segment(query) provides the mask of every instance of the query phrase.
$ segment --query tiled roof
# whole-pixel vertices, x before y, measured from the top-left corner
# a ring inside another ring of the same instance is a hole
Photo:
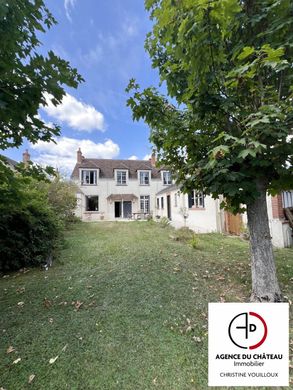
[[[96,168],[100,170],[100,178],[114,178],[114,169],[129,170],[129,178],[137,178],[137,170],[151,170],[151,178],[160,178],[161,176],[160,171],[165,168],[155,168],[152,166],[150,161],[142,160],[125,160],[103,159],[90,159],[84,158],[82,162],[76,164],[72,173],[71,178],[74,179],[79,179],[79,169],[82,168],[84,169],[89,168]]]
[[[8,167],[9,165],[12,169],[16,164],[17,166],[18,162],[3,155],[0,155],[0,157],[4,159],[5,160],[6,160]]]

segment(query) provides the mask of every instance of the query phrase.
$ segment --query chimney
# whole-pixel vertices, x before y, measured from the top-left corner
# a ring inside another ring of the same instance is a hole
[[[82,162],[83,158],[82,153],[80,147],[77,152],[77,163],[81,164],[80,163]]]
[[[150,160],[152,167],[155,167],[156,165],[156,154],[154,151],[151,156]]]
[[[30,160],[30,155],[28,151],[28,150],[27,148],[23,154],[23,162],[25,165],[29,165],[28,164]]]

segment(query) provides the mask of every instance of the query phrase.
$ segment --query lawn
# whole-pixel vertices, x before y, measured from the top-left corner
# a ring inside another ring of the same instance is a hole
[[[194,249],[186,243],[170,239],[173,233],[170,227],[163,228],[152,222],[112,223],[111,222],[76,224],[66,235],[66,241],[59,258],[48,272],[36,269],[4,276],[0,280],[0,388],[7,390],[34,389],[137,390],[158,389],[162,390],[207,389],[207,302],[220,301],[246,301],[249,296],[250,278],[248,244],[240,239],[216,234],[200,235],[198,248]],[[293,249],[276,250],[278,271],[283,293],[292,299],[292,271]]]

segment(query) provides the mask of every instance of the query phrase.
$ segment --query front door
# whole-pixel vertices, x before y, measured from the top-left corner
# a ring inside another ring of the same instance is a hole
[[[132,202],[130,201],[124,201],[123,204],[123,218],[131,218],[132,214]]]
[[[121,205],[121,201],[115,201],[114,211],[115,213],[115,218],[121,218],[122,214],[121,216],[122,209]]]
[[[172,220],[171,219],[171,199],[170,195],[167,195],[167,215],[168,219]]]

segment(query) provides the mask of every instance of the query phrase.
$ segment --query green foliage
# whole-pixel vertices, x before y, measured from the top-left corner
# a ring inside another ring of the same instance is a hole
[[[199,245],[199,241],[197,236],[195,235],[197,234],[193,234],[193,238],[192,236],[191,240],[189,240],[189,244],[193,249],[197,249]]]
[[[168,218],[166,217],[162,217],[161,219],[160,217],[158,224],[159,222],[159,226],[162,228],[165,228],[169,226],[170,224],[170,222]]]
[[[38,113],[40,105],[46,105],[46,95],[50,96],[51,102],[55,105],[60,103],[65,93],[62,85],[76,88],[82,80],[76,69],[70,67],[68,62],[60,58],[51,51],[45,56],[38,52],[41,43],[38,37],[57,22],[47,8],[43,0],[33,1],[25,0],[0,1],[0,124],[1,131],[0,142],[0,149],[21,145],[24,137],[34,144],[37,140],[49,141],[61,132],[59,126],[49,127],[39,118]]]
[[[32,176],[29,176],[29,169],[25,175],[13,172],[8,168],[0,164],[0,178],[1,176],[1,168],[5,170],[3,177],[4,179],[0,185],[0,195],[1,199],[0,210],[0,271],[18,269],[22,267],[33,266],[46,261],[49,255],[53,255],[58,248],[62,237],[62,233],[65,223],[74,222],[75,218],[73,214],[76,205],[75,186],[71,183],[63,180],[58,176],[49,182],[48,176],[46,181],[34,179],[34,170]],[[39,179],[39,172],[37,176]]]
[[[153,31],[148,34],[145,45],[151,57],[153,66],[159,70],[161,81],[166,84],[169,96],[178,103],[177,107],[154,88],[146,88],[143,92],[133,78],[126,89],[132,96],[127,100],[135,120],[144,119],[152,129],[150,139],[155,146],[160,162],[170,167],[184,190],[198,189],[217,198],[221,193],[226,199],[224,206],[235,212],[243,211],[241,204],[252,204],[259,195],[258,183],[262,183],[270,193],[293,187],[292,163],[293,159],[293,139],[292,135],[293,119],[293,67],[293,36],[292,21],[293,3],[289,0],[274,2],[270,0],[245,1],[233,0],[204,1],[200,0],[149,0],[145,3],[153,22]]]
[[[192,239],[194,235],[194,231],[193,231],[187,227],[181,227],[183,228],[176,229],[172,235],[172,239],[175,241],[184,241],[184,242],[188,241]]]
[[[76,201],[77,203],[76,194],[78,187],[73,182],[63,179],[57,174],[55,178],[51,182],[43,183],[44,189],[48,195],[48,201],[54,212],[66,223],[70,222],[75,221],[74,211],[76,207]]]
[[[13,270],[28,266],[34,266],[42,262],[46,261],[48,256],[53,254],[55,250],[62,231],[62,221],[49,205],[47,193],[41,190],[38,182],[31,178],[23,176],[19,175],[10,175],[10,183],[2,183],[0,187],[0,195],[2,199],[0,207],[0,270]]]

